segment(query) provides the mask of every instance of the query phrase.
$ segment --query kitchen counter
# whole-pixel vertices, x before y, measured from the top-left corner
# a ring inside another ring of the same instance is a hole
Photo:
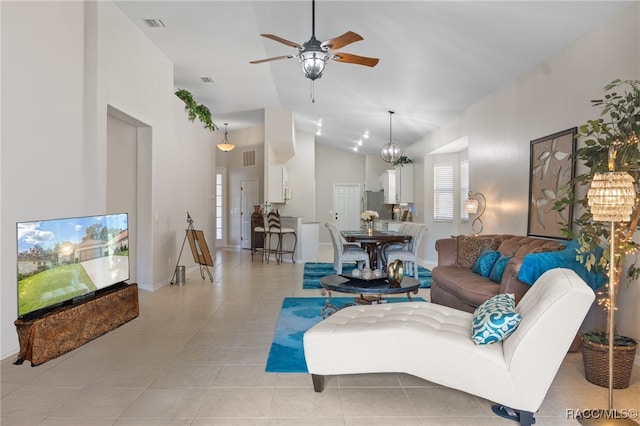
[[[281,216],[281,220],[282,226],[295,229],[297,237],[297,243],[294,254],[295,261],[299,263],[308,262],[316,262],[318,258],[319,238],[319,222],[303,222],[304,217],[290,216]],[[285,250],[290,250],[293,246],[293,238],[285,238],[283,242]],[[287,256],[285,256],[283,261],[287,261]]]
[[[375,223],[375,228],[381,230],[385,230],[398,231],[400,227],[400,225],[405,222],[400,221],[381,219],[383,220],[377,220]]]

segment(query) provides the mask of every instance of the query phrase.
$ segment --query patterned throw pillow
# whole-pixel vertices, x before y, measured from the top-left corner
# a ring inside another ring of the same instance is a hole
[[[521,320],[521,314],[515,311],[515,298],[513,294],[498,294],[477,307],[474,313],[472,323],[472,339],[477,345],[495,343],[503,340],[513,333],[518,326]]]
[[[497,249],[495,239],[491,237],[473,236],[467,236],[461,235],[457,237],[457,266],[471,269],[482,250],[486,248],[489,248],[493,250]]]
[[[495,263],[489,275],[489,279],[497,283],[500,283],[505,270],[508,263],[512,256],[500,256]]]
[[[488,277],[496,262],[499,258],[501,254],[497,251],[486,248],[481,252],[472,268],[472,272],[480,275],[486,278]]]

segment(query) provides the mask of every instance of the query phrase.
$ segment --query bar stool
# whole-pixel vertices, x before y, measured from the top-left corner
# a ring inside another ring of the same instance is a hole
[[[265,237],[264,216],[260,212],[254,211],[251,216],[251,259],[253,263],[254,256],[259,250],[262,256],[262,260],[264,263],[265,253]]]
[[[265,253],[268,264],[269,262],[270,254],[274,253],[278,264],[283,261],[283,254],[291,254],[293,263],[295,263],[294,255],[297,242],[297,235],[295,229],[281,226],[280,215],[276,212],[269,212],[267,216],[267,227],[265,230],[266,241],[265,242]],[[284,250],[283,245],[283,235],[292,235],[294,238],[294,247],[290,250]],[[272,248],[271,239],[274,234],[277,238],[277,244],[275,249]]]

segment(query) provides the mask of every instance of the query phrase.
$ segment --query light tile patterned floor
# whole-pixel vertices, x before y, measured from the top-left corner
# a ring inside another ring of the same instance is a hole
[[[517,425],[493,415],[488,401],[402,374],[378,374],[328,377],[324,393],[314,393],[309,375],[265,373],[264,368],[282,300],[286,296],[319,296],[319,290],[301,290],[302,265],[252,262],[248,251],[226,249],[216,252],[213,284],[201,278],[197,268],[189,270],[184,286],[168,286],[153,292],[140,291],[141,314],[139,318],[66,355],[37,367],[11,365],[12,357],[1,362],[1,424],[5,426],[44,425],[86,426],[279,425],[365,426],[390,425]],[[577,425],[577,421],[566,419],[566,409],[605,407],[607,400],[607,390],[591,384],[584,379],[580,354],[568,354],[537,416],[537,425]],[[640,374],[636,366],[631,388],[614,393],[617,408],[640,408]],[[331,260],[331,248],[323,247],[320,253],[321,261]],[[418,294],[428,299],[428,289]]]

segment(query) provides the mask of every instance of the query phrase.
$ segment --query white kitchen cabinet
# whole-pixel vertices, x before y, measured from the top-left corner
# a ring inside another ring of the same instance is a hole
[[[396,187],[395,170],[387,170],[379,176],[379,181],[381,182],[381,186],[384,192],[384,204],[395,204],[396,191]]]
[[[285,195],[288,189],[288,180],[286,168],[282,165],[273,165],[270,167],[269,180],[269,186],[268,201],[272,203],[285,203],[286,201]]]
[[[414,181],[413,164],[403,164],[395,167],[395,203],[413,203],[414,199]]]

